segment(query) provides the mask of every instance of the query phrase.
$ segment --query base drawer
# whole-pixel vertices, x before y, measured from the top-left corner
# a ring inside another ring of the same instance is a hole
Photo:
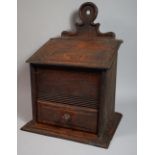
[[[97,110],[95,109],[86,108],[82,107],[72,106],[64,104],[57,103],[44,101],[38,101],[38,121],[42,123],[45,123],[69,128],[74,129],[86,131],[96,133],[97,131]]]

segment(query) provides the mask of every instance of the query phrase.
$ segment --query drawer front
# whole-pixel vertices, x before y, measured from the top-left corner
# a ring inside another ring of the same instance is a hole
[[[43,101],[38,101],[38,121],[42,123],[47,123],[53,125],[75,129],[80,130],[96,133],[97,131],[97,110],[93,109],[79,107],[56,103]]]

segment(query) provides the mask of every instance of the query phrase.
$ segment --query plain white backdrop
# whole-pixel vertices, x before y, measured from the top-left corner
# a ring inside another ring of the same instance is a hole
[[[144,1],[139,0],[138,3],[138,73],[137,71],[138,79],[138,155],[155,154],[154,144],[155,132],[155,125],[154,121],[155,115],[154,108],[155,110],[155,97],[154,99],[155,77],[154,67],[155,65],[155,48],[154,44],[155,24],[154,17],[155,11],[154,7],[155,5],[155,1],[150,0]],[[1,45],[0,47],[1,53],[0,70],[1,68],[0,85],[0,98],[1,100],[0,105],[1,109],[0,116],[0,138],[1,146],[0,153],[1,155],[6,154],[8,155],[13,154],[17,154],[16,127],[17,122],[16,118],[17,88],[17,73],[16,69],[17,65],[17,59],[16,55],[17,47],[17,10],[16,1],[8,0],[0,1],[0,41]],[[98,148],[92,151],[89,146],[87,150],[85,147],[85,151],[82,151],[83,147],[80,146],[79,149],[74,147],[70,146],[70,150],[72,154],[76,152],[80,155],[89,153],[91,151],[95,154],[110,154],[109,152],[114,155],[118,153],[117,147],[115,151],[111,147],[111,151],[105,151],[104,149],[98,150]],[[60,147],[53,149],[55,150],[50,149],[53,144],[55,148],[54,142],[49,144],[51,146],[47,146],[47,141],[46,144],[42,146],[43,152],[46,148],[49,151],[44,153],[41,152],[37,154],[64,154],[66,153],[65,149],[61,149]],[[129,154],[129,148],[121,146],[123,150],[119,152],[121,154]],[[24,153],[19,151],[18,155],[23,155]],[[37,144],[33,146],[40,147]],[[30,154],[34,153],[32,150]],[[112,145],[114,146],[114,141]],[[123,143],[121,141],[120,145]],[[110,0],[107,2],[111,2]],[[75,144],[76,146],[79,144]]]
[[[154,44],[155,24],[154,17],[155,11],[154,7],[155,5],[155,1],[150,0],[144,1],[139,0],[138,3],[138,73],[137,71],[138,79],[138,155],[147,155],[155,154],[154,144],[155,132],[155,125],[154,121],[155,115],[154,108],[155,110],[155,99],[154,95],[155,81],[155,74],[154,70],[155,62],[155,48]],[[17,99],[17,73],[16,69],[17,65],[17,59],[16,55],[17,49],[17,10],[16,1],[8,0],[0,1],[0,41],[1,45],[0,47],[1,53],[0,70],[1,68],[0,85],[0,98],[1,100],[0,105],[1,109],[0,116],[0,138],[1,146],[0,153],[1,155],[6,154],[8,155],[13,154],[17,154],[16,127],[17,122],[16,118],[17,106],[16,107]],[[67,149],[69,148],[72,154],[76,152],[80,155],[90,153],[90,151],[95,154],[110,154],[110,153],[114,155],[118,153],[124,154],[129,154],[129,147],[124,147],[122,142],[115,141],[109,146],[114,148],[114,144],[115,142],[115,150],[111,148],[111,149],[107,151],[103,149],[101,149],[89,147],[86,149],[87,145],[84,149],[84,145],[77,147],[78,144],[74,147],[67,145]],[[41,147],[44,152],[45,148],[48,152],[45,151],[45,153],[40,152],[38,154],[64,154],[69,153],[54,144],[53,140],[47,147],[47,140],[46,144],[42,144],[43,147]],[[123,147],[119,146],[120,152],[118,152],[118,143]],[[23,155],[24,153],[19,151],[18,155]],[[129,140],[124,137],[126,142]],[[37,144],[33,146],[40,147]],[[19,150],[21,150],[20,145],[19,146]],[[33,150],[29,153],[32,154]],[[60,146],[62,147],[64,143]],[[27,149],[32,149],[28,147]],[[26,143],[23,144],[26,146]],[[110,0],[107,2],[111,2]],[[118,101],[116,104],[118,105]],[[119,132],[118,130],[116,134]],[[54,148],[52,151],[52,147]],[[130,149],[133,150],[133,148]]]
[[[136,155],[136,104],[136,77],[137,69],[136,63],[137,58],[136,47],[137,44],[136,39],[136,21],[137,17],[136,12],[136,0],[92,0],[97,6],[99,11],[98,16],[95,22],[101,23],[100,30],[102,32],[112,31],[116,33],[117,38],[125,40],[119,51],[118,58],[116,101],[116,111],[121,112],[124,116],[108,150],[105,149],[87,145],[60,139],[29,133],[19,130],[22,126],[32,118],[30,82],[29,67],[25,62],[31,55],[51,37],[58,37],[63,30],[69,30],[74,28],[73,24],[75,21],[77,11],[82,3],[87,1],[81,0],[68,0],[64,1],[56,0],[19,0],[18,3],[18,65],[17,63],[18,71],[18,155],[31,155],[35,154],[42,155],[52,155],[50,154],[59,155],[70,155],[101,154],[114,155],[112,154],[127,155]]]

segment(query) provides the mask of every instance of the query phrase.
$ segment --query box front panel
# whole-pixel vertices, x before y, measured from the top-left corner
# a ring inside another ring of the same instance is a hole
[[[40,122],[58,125],[59,126],[85,130],[86,131],[95,132],[97,131],[98,101],[98,96],[100,80],[100,73],[95,71],[85,70],[80,70],[66,69],[68,70],[63,69],[59,69],[47,67],[42,67],[37,69],[37,86],[38,94],[37,92],[38,115],[38,119]],[[62,106],[66,106],[70,109],[68,114],[71,115],[73,122],[72,120],[69,125],[68,122],[63,123],[62,114],[66,112],[58,108],[53,108],[60,105]],[[81,110],[76,110],[77,112],[75,113],[75,109],[79,107],[84,108],[86,113],[80,113]],[[42,103],[48,103],[48,106],[44,106],[46,105]],[[89,125],[85,122],[90,122]],[[91,110],[95,110],[95,114],[94,112]]]

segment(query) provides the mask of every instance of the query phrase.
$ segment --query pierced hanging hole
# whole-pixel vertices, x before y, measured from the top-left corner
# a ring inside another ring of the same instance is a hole
[[[88,24],[93,22],[96,18],[98,12],[97,8],[95,4],[90,2],[87,2],[85,3],[80,6],[79,13],[80,19],[81,19],[83,23],[87,23]]]
[[[91,11],[89,10],[87,10],[86,13],[87,16],[90,16]]]

